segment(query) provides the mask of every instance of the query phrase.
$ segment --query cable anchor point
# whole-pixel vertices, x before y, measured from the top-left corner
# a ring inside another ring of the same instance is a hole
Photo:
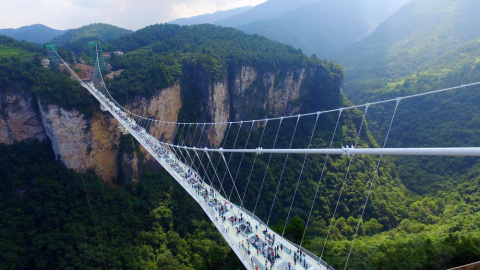
[[[351,155],[351,150],[355,149],[354,148],[354,146],[352,145],[349,147],[348,145],[344,147],[342,145],[342,155],[345,156],[350,157],[354,155],[352,153]]]

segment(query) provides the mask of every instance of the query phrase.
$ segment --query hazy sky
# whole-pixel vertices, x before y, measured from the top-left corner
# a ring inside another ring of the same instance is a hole
[[[188,17],[239,7],[259,4],[267,0],[7,0],[2,3],[0,10],[0,29],[5,28],[13,28],[40,23],[56,29],[62,29],[77,28],[92,23],[107,23],[125,28],[135,30],[151,24],[167,22],[177,18]]]

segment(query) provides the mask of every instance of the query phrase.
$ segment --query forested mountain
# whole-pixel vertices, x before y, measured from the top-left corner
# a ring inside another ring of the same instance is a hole
[[[241,269],[241,264],[215,228],[207,219],[202,211],[191,198],[178,188],[172,179],[163,172],[143,177],[141,181],[117,188],[113,188],[92,173],[80,174],[68,169],[56,160],[52,147],[48,142],[27,141],[9,146],[0,144],[1,155],[0,160],[1,221],[0,240],[0,268],[5,269],[118,268],[127,269]]]
[[[421,66],[450,50],[462,44],[480,36],[480,30],[476,25],[478,20],[477,14],[480,9],[480,2],[473,0],[458,1],[444,0],[437,1],[433,0],[412,0],[381,25],[369,36],[363,40],[345,49],[333,58],[344,64],[347,74],[346,91],[351,98],[355,98],[357,93],[363,95],[363,86],[371,89],[369,82],[378,81],[387,82],[418,71]]]
[[[84,26],[77,29],[73,29],[66,33],[51,40],[50,43],[59,46],[63,46],[68,47],[75,52],[85,51],[88,46],[88,42],[93,40],[102,41],[107,41],[118,38],[122,36],[127,35],[132,33],[132,31],[115,26],[101,23],[96,23]]]
[[[200,22],[217,24],[217,25],[234,27],[249,33],[256,33],[301,49],[308,54],[315,54],[321,58],[328,58],[337,51],[365,37],[374,30],[376,26],[409,0],[388,1],[370,0],[355,1],[351,0],[330,1],[322,0],[289,1],[281,0],[270,0],[246,11],[222,20],[215,20],[210,16]],[[190,25],[199,23],[194,17],[170,22]]]
[[[338,57],[345,66],[345,94],[357,103],[371,102],[476,82],[480,81],[480,68],[478,64],[480,57],[480,36],[476,15],[480,9],[479,1],[442,1],[412,0],[378,28],[370,36],[346,49]],[[462,157],[453,158],[404,157],[391,159],[402,182],[408,189],[423,197],[409,207],[409,218],[402,221],[396,229],[369,237],[363,237],[361,245],[366,255],[370,257],[369,249],[381,242],[377,251],[377,265],[382,268],[437,269],[461,264],[458,260],[463,257],[472,261],[479,260],[478,223],[479,204],[478,175],[479,159]],[[386,147],[442,147],[478,146],[478,104],[480,100],[479,87],[472,87],[413,99],[401,100]],[[377,111],[371,111],[367,117],[370,129],[375,130],[391,116],[393,107],[383,107]],[[447,246],[456,251],[439,256],[431,256]]]
[[[271,19],[256,21],[249,23],[235,26],[235,27],[248,33],[256,33],[284,43],[293,45],[294,47],[301,48],[306,54],[315,54],[321,58],[326,58],[334,52],[348,45],[356,42],[369,34],[374,28],[361,13],[357,6],[344,3],[347,1],[319,1],[294,10],[280,16],[275,17]]]
[[[53,29],[41,24],[35,24],[30,26],[25,26],[15,29],[0,29],[0,35],[4,35],[9,36],[18,40],[28,41],[29,42],[41,44],[48,42],[54,38],[63,34],[64,34],[70,30],[59,30]]]
[[[411,204],[408,212],[409,218],[402,221],[397,228],[389,232],[362,238],[360,246],[367,250],[381,241],[376,257],[381,268],[436,269],[459,265],[461,258],[467,258],[471,262],[479,260],[480,243],[479,238],[479,180],[478,171],[480,159],[471,157],[400,157],[391,159],[396,166],[396,171],[401,182],[410,190],[422,196]],[[402,100],[399,105],[388,141],[387,147],[477,147],[480,134],[478,127],[478,104],[480,100],[478,86],[413,99]],[[480,68],[477,63],[480,58],[480,42],[475,39],[432,60],[419,67],[418,71],[386,84],[372,80],[369,85],[372,89],[362,88],[357,97],[371,101],[382,100],[480,81]],[[372,131],[392,115],[393,107],[383,107],[377,111],[371,111],[367,118]],[[445,248],[452,250],[439,257],[431,254],[442,254]]]

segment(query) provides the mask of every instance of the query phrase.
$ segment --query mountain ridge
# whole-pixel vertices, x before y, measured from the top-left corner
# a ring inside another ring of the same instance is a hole
[[[363,38],[373,31],[376,26],[409,0],[399,0],[391,2],[376,0],[361,0],[361,2],[350,0],[331,1],[323,0],[303,0],[298,2],[283,0],[270,0],[231,17],[219,20],[206,16],[202,23],[210,23],[222,26],[233,27],[254,34],[259,34],[301,49],[308,54],[315,54],[321,58],[328,58],[339,50]],[[184,18],[179,21],[184,25],[196,24],[195,18],[190,19]],[[380,11],[374,12],[364,6],[373,6]]]
[[[187,18],[181,18],[168,22],[170,24],[186,25],[201,24],[209,23],[213,24],[215,22],[219,20],[239,14],[244,12],[254,7],[252,6],[244,6],[246,7],[241,7],[233,9],[221,11],[219,11],[209,14],[205,14],[191,17]]]
[[[58,36],[62,35],[66,33],[71,30],[59,30],[51,28],[42,24],[32,24],[34,25],[24,26],[15,29],[11,28],[4,29],[0,29],[0,35],[4,35],[12,37],[20,41],[22,40],[34,43],[41,44],[48,42],[54,38]]]
[[[333,58],[343,64],[347,73],[346,88],[347,94],[350,90],[350,82],[359,81],[396,79],[416,71],[420,66],[463,43],[480,36],[480,29],[472,27],[477,20],[477,10],[480,10],[480,2],[472,0],[460,1],[442,0],[438,1],[428,0],[412,0],[383,23],[370,35],[364,39],[344,49]]]

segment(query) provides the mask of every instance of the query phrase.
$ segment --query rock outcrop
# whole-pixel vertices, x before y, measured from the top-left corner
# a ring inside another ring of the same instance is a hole
[[[87,120],[78,111],[74,110],[68,111],[56,105],[43,105],[39,101],[41,119],[45,128],[46,134],[51,140],[53,149],[58,158],[68,167],[80,172],[84,172],[89,169],[93,169],[100,176],[104,179],[109,181],[116,176],[117,172],[116,158],[119,144],[119,135],[118,126],[115,119],[109,115],[97,111],[91,119]]]
[[[36,102],[31,94],[21,90],[18,91],[8,90],[6,91],[0,91],[0,143],[11,144],[15,141],[22,141],[28,139],[37,139],[41,140],[45,138],[45,130],[38,112],[35,107]]]

